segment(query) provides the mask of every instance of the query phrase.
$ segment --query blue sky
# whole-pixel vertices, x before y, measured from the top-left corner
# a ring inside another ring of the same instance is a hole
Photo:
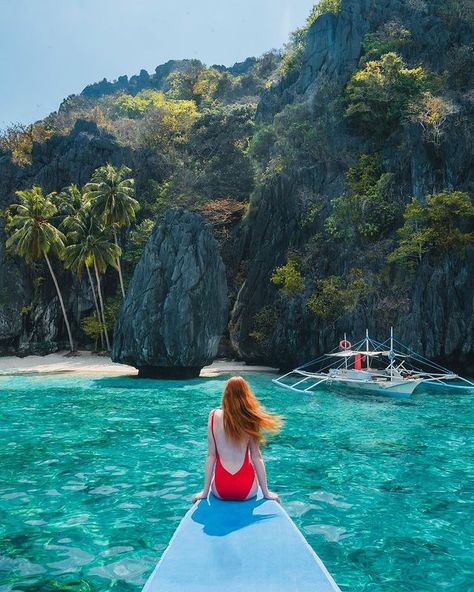
[[[123,74],[133,75],[143,68],[152,73],[156,66],[170,59],[197,58],[209,65],[216,63],[227,65],[281,46],[287,41],[289,32],[302,25],[315,0],[169,0],[2,0],[0,11],[0,78],[2,85],[0,96],[0,129],[12,122],[30,123],[57,109],[62,99],[70,94],[79,92],[88,84],[106,78],[112,80]]]

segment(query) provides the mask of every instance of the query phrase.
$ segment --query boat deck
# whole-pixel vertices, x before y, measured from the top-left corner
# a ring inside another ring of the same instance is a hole
[[[142,592],[261,592],[332,592],[340,590],[321,561],[311,548],[285,511],[278,503],[263,499],[260,493],[256,499],[243,502],[220,501],[211,494],[208,500],[203,500],[190,509],[180,524],[156,568],[148,580]]]

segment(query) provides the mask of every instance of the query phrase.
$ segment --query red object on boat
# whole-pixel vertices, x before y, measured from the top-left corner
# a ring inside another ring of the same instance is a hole
[[[362,367],[362,363],[367,361],[367,356],[360,354],[362,353],[357,353],[356,355],[355,353],[354,369],[357,370],[367,370],[367,367]]]
[[[350,342],[347,340],[341,340],[339,344],[340,349],[345,350],[350,350],[352,346]]]

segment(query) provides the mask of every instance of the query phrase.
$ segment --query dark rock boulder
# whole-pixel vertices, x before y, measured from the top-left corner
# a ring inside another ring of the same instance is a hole
[[[181,209],[171,209],[166,212],[164,220],[156,224],[134,273],[115,328],[112,356],[113,361],[132,365],[138,368],[141,376],[186,378],[198,376],[202,367],[211,363],[216,355],[219,342],[226,325],[228,312],[227,289],[225,271],[216,242],[201,216]]]

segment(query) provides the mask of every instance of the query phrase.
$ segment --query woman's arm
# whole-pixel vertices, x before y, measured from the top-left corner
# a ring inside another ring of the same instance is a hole
[[[253,438],[251,438],[250,443],[250,453],[252,461],[258,480],[260,486],[263,494],[265,498],[273,500],[280,502],[279,496],[275,493],[269,490],[267,484],[267,480],[264,462],[261,453],[260,449],[259,442]]]
[[[211,425],[211,416],[213,412],[211,412],[209,416],[208,423],[208,450],[206,459],[205,463],[205,467],[204,486],[202,491],[194,495],[191,502],[195,503],[197,500],[206,498],[208,496],[212,480],[213,472],[216,460],[216,449],[214,439],[212,434]]]

